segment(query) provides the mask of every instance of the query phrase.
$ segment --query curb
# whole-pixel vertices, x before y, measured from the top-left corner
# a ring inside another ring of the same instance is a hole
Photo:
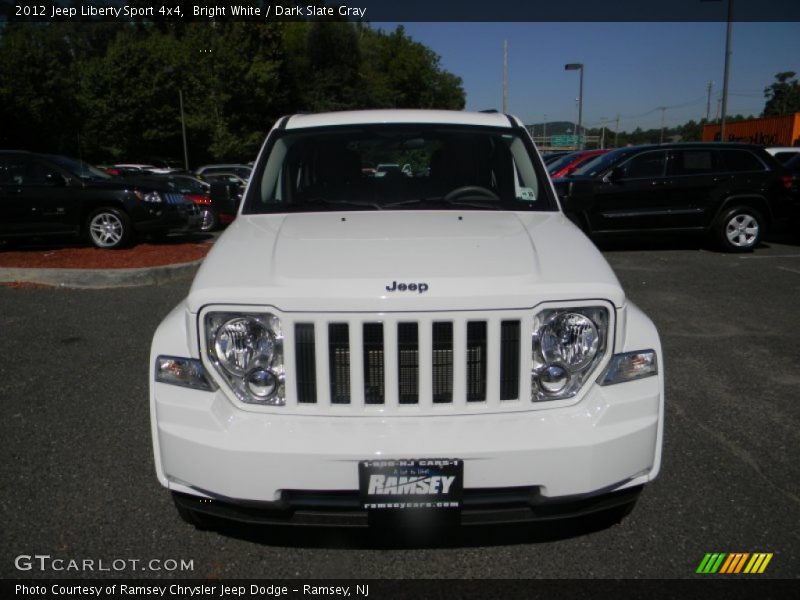
[[[203,260],[199,259],[191,262],[154,267],[110,269],[43,268],[0,268],[0,283],[31,283],[68,288],[91,289],[126,287],[136,287],[160,284],[193,277]]]

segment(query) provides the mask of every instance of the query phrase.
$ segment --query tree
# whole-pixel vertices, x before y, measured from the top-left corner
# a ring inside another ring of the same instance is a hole
[[[73,56],[70,45],[60,29],[43,24],[21,23],[5,27],[0,40],[0,121],[0,147],[56,152],[74,153],[78,144],[80,111],[76,98],[70,91],[77,87],[77,78],[73,66]]]
[[[786,71],[775,74],[776,82],[765,88],[764,93],[767,99],[762,116],[780,116],[800,112],[800,83],[795,77],[795,72],[791,71]]]
[[[406,35],[402,26],[389,34],[349,22],[173,22],[140,20],[130,23],[7,23],[0,31],[0,146],[68,154],[96,162],[146,161],[158,158],[183,158],[179,95],[182,95],[190,163],[249,160],[255,155],[267,131],[280,116],[296,112],[388,107],[462,109],[466,100],[460,78],[442,69],[438,55]]]

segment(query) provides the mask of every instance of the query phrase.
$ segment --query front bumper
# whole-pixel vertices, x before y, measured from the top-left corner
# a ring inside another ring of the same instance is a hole
[[[290,490],[284,492],[278,502],[242,502],[204,498],[193,494],[173,493],[173,499],[179,507],[211,517],[253,525],[331,526],[356,528],[369,526],[373,516],[361,508],[358,495],[354,492],[299,492]],[[581,517],[615,509],[629,510],[641,493],[641,485],[603,494],[562,498],[553,501],[542,497],[536,488],[512,488],[465,490],[462,507],[458,512],[458,524],[468,526],[517,524],[534,521],[542,522]],[[419,515],[412,512],[407,516],[417,521]],[[439,513],[446,518],[454,515]]]
[[[177,205],[161,204],[156,206],[140,207],[133,215],[133,222],[135,230],[140,233],[163,232],[167,231],[176,232],[184,232],[199,231],[202,223],[202,216],[197,206],[192,203],[186,203]]]
[[[358,489],[358,462],[366,459],[463,458],[465,490],[530,487],[543,499],[604,493],[646,483],[657,475],[660,459],[661,382],[659,376],[612,386],[593,386],[585,398],[576,405],[554,410],[472,415],[408,417],[338,417],[261,414],[237,410],[222,392],[204,392],[159,383],[153,384],[153,428],[159,481],[171,490],[226,501],[280,502],[286,490],[354,491]]]

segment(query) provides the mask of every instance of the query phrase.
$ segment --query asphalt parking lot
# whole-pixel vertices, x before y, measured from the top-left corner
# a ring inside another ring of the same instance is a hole
[[[604,252],[631,298],[653,318],[660,330],[665,353],[667,406],[663,471],[659,480],[646,489],[633,513],[620,524],[600,527],[591,523],[463,532],[443,531],[423,539],[398,540],[397,535],[286,529],[197,531],[180,520],[167,493],[157,484],[152,465],[147,397],[147,368],[150,339],[159,321],[183,296],[190,281],[131,289],[81,290],[0,287],[0,326],[5,356],[0,365],[0,446],[4,459],[0,464],[1,577],[104,576],[222,578],[430,578],[693,577],[706,552],[774,552],[764,577],[800,577],[800,342],[800,243],[768,243],[750,255],[719,254],[693,245],[605,245]],[[137,566],[110,572],[58,572],[51,569],[16,570],[15,557],[38,554],[67,560],[140,560]],[[142,570],[141,564],[154,559],[193,562],[191,571]]]

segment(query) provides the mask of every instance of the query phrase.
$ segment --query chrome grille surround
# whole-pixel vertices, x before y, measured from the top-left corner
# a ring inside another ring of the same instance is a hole
[[[200,313],[198,323],[202,323],[204,313],[212,311],[270,312],[279,318],[284,336],[286,401],[282,408],[240,404],[223,380],[216,383],[234,404],[247,411],[286,414],[331,416],[404,416],[492,413],[549,409],[576,404],[609,361],[615,347],[616,311],[608,301],[588,300],[544,303],[529,309],[445,312],[319,313],[298,313],[284,312],[272,306],[207,306]],[[608,347],[581,391],[572,398],[545,403],[532,401],[531,384],[532,359],[531,342],[535,315],[543,309],[577,306],[605,306],[609,313]],[[486,329],[484,342],[468,349],[470,323],[478,323],[477,329]],[[375,333],[377,324],[381,325],[382,349],[368,343],[365,350],[365,324],[369,336]],[[442,333],[437,330],[450,322],[452,330],[452,348],[441,342]],[[517,361],[516,369],[501,366],[501,353]],[[202,361],[208,361],[202,330],[198,339]],[[416,324],[416,339],[409,333]],[[485,388],[482,399],[475,392]]]

